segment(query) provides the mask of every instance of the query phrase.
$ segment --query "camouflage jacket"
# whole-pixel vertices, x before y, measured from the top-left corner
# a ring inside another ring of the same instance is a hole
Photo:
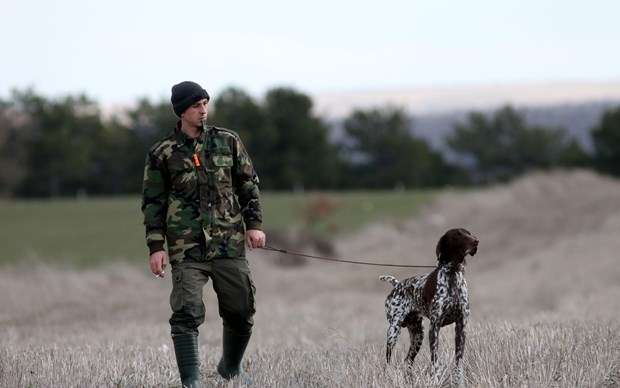
[[[232,130],[204,125],[201,135],[195,139],[190,138],[180,131],[180,121],[173,131],[153,146],[149,151],[146,159],[143,186],[142,209],[146,231],[146,242],[151,253],[162,250],[166,241],[171,264],[188,260],[202,261],[214,258],[245,257],[245,229],[261,229],[262,215],[259,198],[258,178],[251,161],[238,135]]]

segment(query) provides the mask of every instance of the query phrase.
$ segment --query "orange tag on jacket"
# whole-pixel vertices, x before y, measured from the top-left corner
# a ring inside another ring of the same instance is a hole
[[[197,154],[195,153],[194,152],[193,156],[195,163],[196,167],[200,167],[200,162]]]

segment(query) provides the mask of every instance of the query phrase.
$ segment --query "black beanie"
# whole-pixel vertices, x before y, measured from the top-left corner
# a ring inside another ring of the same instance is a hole
[[[184,81],[173,86],[172,89],[171,101],[173,106],[173,110],[176,116],[180,118],[183,112],[193,104],[205,98],[208,100],[210,99],[208,92],[195,82],[188,81]]]

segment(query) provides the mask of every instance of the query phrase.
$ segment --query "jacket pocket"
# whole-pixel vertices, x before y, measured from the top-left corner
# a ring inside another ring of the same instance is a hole
[[[172,279],[173,287],[172,291],[170,295],[170,305],[173,312],[178,312],[182,310],[184,305],[183,290],[183,271],[178,271],[172,274],[173,278]]]
[[[230,187],[232,184],[232,169],[234,164],[233,157],[226,155],[213,155],[213,162],[215,167],[214,172],[217,182],[221,185],[225,187]]]

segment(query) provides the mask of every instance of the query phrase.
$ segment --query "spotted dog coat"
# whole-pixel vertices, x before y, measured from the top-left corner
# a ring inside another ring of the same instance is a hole
[[[455,373],[457,378],[463,379],[462,363],[466,334],[466,325],[469,314],[469,307],[467,286],[464,274],[466,265],[465,256],[477,253],[479,240],[464,228],[455,228],[447,231],[438,242],[436,250],[438,265],[433,272],[399,281],[392,276],[381,276],[380,280],[391,283],[394,287],[386,299],[385,308],[388,322],[386,360],[390,362],[391,355],[402,327],[406,327],[410,336],[410,346],[406,360],[411,365],[422,344],[424,335],[422,317],[430,319],[429,338],[432,368],[432,375],[436,376],[438,365],[437,358],[439,329],[444,326],[455,323]]]

